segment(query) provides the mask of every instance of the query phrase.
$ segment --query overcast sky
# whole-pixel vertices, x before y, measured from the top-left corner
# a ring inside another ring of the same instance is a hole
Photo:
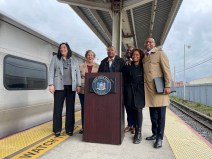
[[[190,45],[191,49],[186,47],[186,68],[191,67],[191,69],[186,70],[186,82],[204,77],[212,76],[212,47],[209,45],[212,41],[212,0],[183,0],[183,2],[170,31],[164,44],[163,48],[168,56],[169,57],[172,74],[174,74],[174,65],[176,69],[176,81],[183,80],[183,63],[184,45]],[[59,43],[62,42],[68,42],[73,50],[84,56],[85,51],[89,49],[94,50],[97,55],[97,59],[102,60],[106,55],[106,47],[68,5],[60,3],[55,0],[0,0],[0,10],[19,21],[37,31],[45,35]]]

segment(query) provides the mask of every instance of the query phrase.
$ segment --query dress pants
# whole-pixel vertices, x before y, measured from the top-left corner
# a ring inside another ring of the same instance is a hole
[[[84,97],[85,99],[84,94],[79,93],[79,95],[78,93],[81,105],[81,115],[82,129],[84,126]]]
[[[143,111],[142,113],[143,109],[142,108],[138,109],[136,108],[134,109],[133,110],[133,115],[135,123],[135,127],[140,128],[142,128],[143,116]]]
[[[129,128],[130,127],[134,127],[135,125],[135,121],[134,114],[135,116],[133,108],[130,106],[125,106],[127,115],[127,120]]]
[[[155,136],[156,134],[156,139],[161,139],[163,140],[164,133],[165,123],[166,107],[167,106],[164,106],[160,107],[151,107],[149,108],[150,112],[150,116],[152,125],[152,132]]]
[[[66,132],[73,132],[74,128],[75,120],[75,106],[74,108],[75,100],[75,91],[72,91],[72,85],[64,85],[64,90],[55,90],[54,95],[54,103],[53,120],[53,131],[54,133],[61,132],[62,128],[62,114],[64,102],[65,98],[66,100],[66,113],[65,124],[65,128]]]

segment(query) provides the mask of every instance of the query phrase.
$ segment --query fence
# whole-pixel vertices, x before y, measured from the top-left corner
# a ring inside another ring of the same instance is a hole
[[[185,90],[186,90],[185,92],[185,96],[186,100],[194,102],[197,102],[208,106],[212,106],[212,83],[210,84],[193,85],[187,85]],[[182,99],[183,99],[183,86],[179,86],[175,87],[176,92],[172,94],[174,95],[172,96],[176,96]]]

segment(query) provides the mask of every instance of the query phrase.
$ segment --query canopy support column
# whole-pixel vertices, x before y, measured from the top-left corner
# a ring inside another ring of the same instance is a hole
[[[122,0],[116,1],[114,0],[112,3],[112,21],[113,25],[112,30],[112,45],[116,48],[116,52],[121,58],[122,52],[122,10],[121,12],[122,8]]]

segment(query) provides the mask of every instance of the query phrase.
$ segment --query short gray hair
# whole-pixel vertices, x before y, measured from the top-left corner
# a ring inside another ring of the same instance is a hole
[[[116,48],[114,46],[110,46],[107,48],[107,52],[110,48],[113,48],[116,52]]]
[[[96,55],[95,54],[92,50],[87,50],[85,54],[85,58],[87,58],[89,52],[92,52],[94,56],[94,59]]]

